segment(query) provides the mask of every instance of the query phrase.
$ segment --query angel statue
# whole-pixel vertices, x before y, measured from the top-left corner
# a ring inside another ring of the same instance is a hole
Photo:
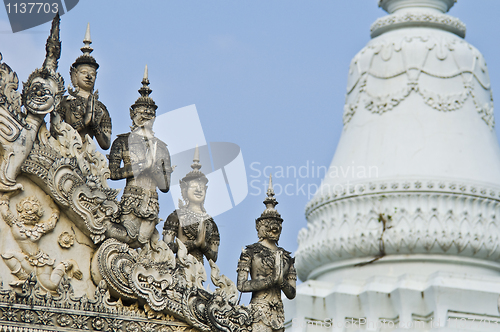
[[[24,188],[21,184],[16,182],[16,177],[21,173],[21,166],[29,154],[33,146],[36,136],[46,114],[58,108],[65,90],[63,77],[57,72],[58,62],[61,50],[61,43],[59,37],[59,14],[56,14],[52,22],[51,31],[46,43],[46,56],[42,68],[37,69],[30,74],[26,83],[23,83],[23,89],[21,97],[17,91],[19,81],[16,73],[5,63],[0,63],[0,149],[2,153],[0,157],[0,192],[15,191]]]
[[[164,224],[163,233],[163,241],[167,243],[175,253],[177,250],[177,245],[175,241],[176,237],[184,243],[190,254],[197,258],[199,262],[203,263],[203,256],[214,262],[217,260],[220,238],[218,229],[212,217],[205,212],[204,204],[207,188],[208,179],[200,170],[201,167],[198,147],[196,147],[191,171],[180,181],[181,193],[185,203],[179,201],[179,208],[169,215]]]
[[[139,90],[140,96],[130,109],[130,116],[132,120],[131,132],[119,135],[113,143],[108,157],[109,161],[110,179],[115,180],[126,179],[126,185],[121,200],[121,218],[119,224],[111,223],[108,230],[109,236],[129,244],[134,247],[143,247],[147,244],[156,242],[151,240],[155,232],[158,241],[159,235],[155,228],[159,221],[158,217],[159,207],[157,188],[162,192],[167,193],[170,187],[170,176],[173,170],[171,166],[170,155],[166,144],[154,136],[152,129],[156,114],[157,105],[149,95],[152,91],[149,87],[148,73],[146,65],[142,83],[143,85]]]
[[[58,134],[58,126],[62,120],[71,125],[80,135],[83,141],[85,139],[85,135],[89,135],[91,139],[95,137],[100,147],[104,150],[109,149],[111,141],[111,119],[107,109],[103,103],[98,100],[98,91],[94,91],[96,77],[99,66],[94,57],[90,55],[93,51],[91,45],[90,28],[88,24],[86,32],[83,42],[85,46],[80,49],[84,53],[77,58],[70,68],[70,75],[72,84],[75,88],[68,87],[69,95],[64,97],[59,108],[52,114],[51,121],[51,129],[52,135]]]
[[[289,300],[294,298],[296,294],[296,271],[294,265],[294,258],[291,257],[291,253],[277,246],[282,229],[283,220],[275,208],[278,203],[274,197],[275,193],[272,186],[272,180],[270,176],[266,199],[263,201],[267,208],[256,221],[256,228],[258,233],[259,241],[243,249],[238,263],[237,274],[238,272],[237,287],[240,292],[253,292],[250,304],[253,317],[252,332],[263,332],[284,331],[284,311],[281,296],[281,290]],[[247,280],[250,274],[251,280]]]

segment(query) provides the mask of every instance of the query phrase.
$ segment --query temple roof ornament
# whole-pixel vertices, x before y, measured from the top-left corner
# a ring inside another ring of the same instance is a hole
[[[267,196],[264,202],[266,209],[256,221],[256,225],[259,241],[242,249],[237,269],[238,277],[237,287],[240,292],[252,292],[252,297],[250,303],[253,313],[253,331],[268,332],[274,332],[283,331],[285,318],[281,296],[282,291],[289,300],[296,298],[296,271],[294,265],[294,259],[289,252],[278,246],[278,242],[282,231],[283,220],[275,208],[278,203],[274,197],[275,193],[272,184],[272,175],[270,175]]]
[[[98,89],[94,91],[97,74],[97,70],[99,66],[94,57],[90,55],[93,50],[90,46],[92,42],[90,36],[90,28],[88,23],[83,42],[85,46],[80,49],[84,53],[77,58],[70,68],[70,75],[73,88],[68,86],[68,95],[64,97],[59,108],[55,112],[51,114],[51,133],[55,135],[59,131],[61,122],[66,122],[78,131],[84,141],[87,134],[91,138],[95,138],[102,149],[106,150],[110,148],[112,127],[110,115],[105,105],[99,99]]]
[[[4,97],[0,105],[0,189],[0,312],[9,314],[0,315],[0,331],[16,330],[58,331],[62,329],[97,331],[200,331],[251,332],[256,310],[251,306],[239,305],[236,285],[215,266],[220,238],[217,226],[203,208],[208,179],[201,171],[199,149],[195,151],[192,168],[180,186],[189,204],[184,208],[179,208],[179,225],[174,229],[183,231],[184,237],[177,233],[174,254],[172,243],[161,240],[155,226],[160,220],[157,188],[164,193],[169,191],[172,169],[166,144],[154,136],[152,129],[157,106],[150,96],[148,69],[146,65],[139,97],[129,110],[133,126],[131,132],[119,135],[113,143],[109,156],[109,168],[105,157],[98,151],[92,137],[80,130],[89,126],[95,135],[102,131],[103,108],[94,89],[97,63],[91,55],[91,39],[88,25],[81,54],[71,68],[72,81],[76,90],[63,98],[64,82],[56,69],[60,53],[59,18],[56,14],[46,46],[46,57],[43,67],[34,71],[24,86],[22,96],[17,91],[19,79],[6,63],[0,63],[0,95]],[[202,286],[208,275],[202,262],[204,256],[210,262],[212,283],[218,287],[212,292]],[[119,191],[108,186],[107,179],[127,179],[120,202],[116,199]],[[51,131],[42,119],[51,111]],[[271,185],[269,209],[273,210],[276,202],[272,200],[274,193]],[[277,287],[289,281],[282,274],[278,276]],[[259,304],[273,307],[278,297]],[[285,273],[293,262],[290,257],[282,267]],[[96,135],[98,144],[108,143]],[[59,108],[62,98],[68,107]],[[109,137],[112,130],[109,117]]]

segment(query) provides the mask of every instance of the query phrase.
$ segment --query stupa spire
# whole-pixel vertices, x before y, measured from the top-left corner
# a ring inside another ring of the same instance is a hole
[[[353,167],[364,172],[336,177],[326,175],[315,196],[306,207],[307,228],[299,231],[296,264],[298,275],[304,282],[291,315],[297,317],[311,317],[317,321],[330,317],[336,321],[344,321],[346,317],[379,323],[389,315],[401,322],[414,323],[417,314],[442,322],[437,330],[445,326],[451,331],[463,331],[448,323],[452,312],[464,312],[478,320],[486,311],[498,316],[497,306],[500,264],[500,149],[496,135],[491,87],[485,60],[479,51],[464,40],[465,26],[459,19],[445,14],[456,1],[452,0],[382,0],[378,4],[391,14],[380,18],[372,26],[372,40],[353,58],[348,76],[343,119],[344,127],[329,170],[326,174]],[[477,288],[471,287],[475,280],[495,275],[494,287],[478,281]],[[486,297],[492,298],[488,308],[477,308],[477,303],[486,303]],[[423,310],[429,303],[430,285],[433,289],[432,305]],[[439,281],[445,274],[448,280],[445,287]],[[416,331],[423,332],[429,329],[413,325]],[[477,326],[470,331],[482,332],[485,328]],[[342,307],[337,305],[342,298]]]

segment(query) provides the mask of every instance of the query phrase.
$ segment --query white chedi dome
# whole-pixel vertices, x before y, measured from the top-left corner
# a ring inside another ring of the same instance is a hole
[[[452,0],[383,0],[378,4],[391,14],[373,23],[371,34],[373,38],[353,59],[350,66],[343,119],[344,129],[331,165],[319,191],[306,208],[308,227],[299,233],[296,264],[300,279],[330,280],[356,273],[348,268],[376,261],[391,263],[392,267],[379,273],[397,275],[401,272],[420,272],[418,264],[406,265],[411,261],[425,262],[429,268],[435,261],[436,269],[424,269],[427,274],[436,271],[439,264],[448,263],[439,270],[460,271],[466,268],[481,275],[500,270],[500,229],[497,221],[500,205],[500,151],[494,128],[493,103],[486,63],[480,52],[464,40],[465,24],[445,13],[456,2]]]

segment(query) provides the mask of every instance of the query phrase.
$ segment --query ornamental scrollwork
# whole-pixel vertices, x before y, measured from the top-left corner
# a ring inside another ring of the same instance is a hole
[[[436,35],[410,35],[387,41],[383,35],[370,41],[352,60],[349,73],[343,119],[345,127],[362,108],[373,114],[381,115],[393,110],[415,93],[431,108],[441,112],[455,112],[461,110],[468,101],[472,99],[473,107],[490,129],[494,128],[493,101],[486,64],[480,52],[462,39],[447,36]],[[414,57],[414,53],[420,53],[419,57]],[[441,84],[445,79],[449,83]]]

